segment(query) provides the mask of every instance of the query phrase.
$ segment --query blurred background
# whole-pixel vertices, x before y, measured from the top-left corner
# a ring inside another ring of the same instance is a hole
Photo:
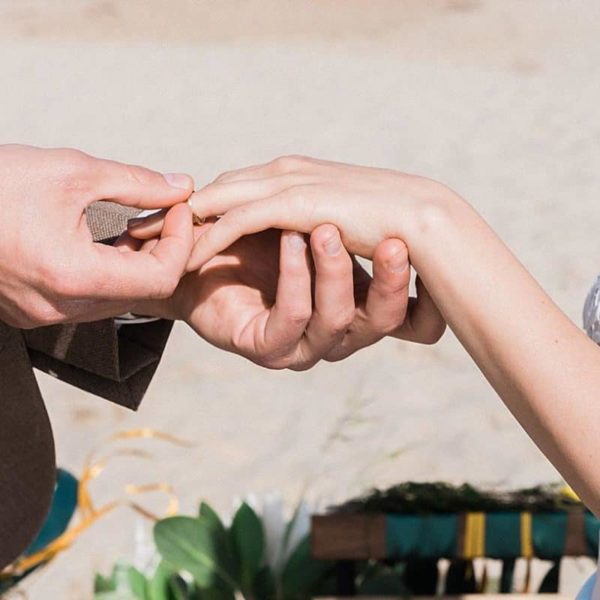
[[[90,153],[168,171],[188,171],[201,186],[222,171],[293,153],[404,170],[443,180],[472,202],[568,314],[578,323],[585,296],[600,268],[600,87],[598,80],[600,3],[592,0],[174,0],[1,0],[0,5],[1,141],[80,148]],[[387,340],[339,364],[323,364],[306,373],[270,372],[212,348],[179,323],[140,411],[136,415],[41,375],[40,380],[55,431],[59,465],[80,474],[86,454],[114,431],[150,426],[195,442],[189,451],[150,441],[153,460],[114,468],[97,485],[98,497],[113,498],[125,482],[167,481],[175,486],[184,512],[195,512],[198,501],[205,498],[225,513],[236,497],[278,491],[292,504],[306,487],[308,498],[324,507],[370,488],[408,480],[442,480],[510,487],[559,480],[558,475],[511,417],[450,332],[431,349]],[[118,557],[132,557],[137,517],[121,508],[81,536],[74,547],[27,581],[25,588],[32,600],[90,598],[93,572],[108,570]],[[577,582],[589,566],[578,566]]]

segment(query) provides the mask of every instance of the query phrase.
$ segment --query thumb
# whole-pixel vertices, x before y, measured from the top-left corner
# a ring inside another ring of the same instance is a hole
[[[170,207],[177,203],[187,200],[193,192],[194,182],[190,175],[179,173],[168,173],[164,174],[136,165],[131,165],[103,159],[93,159],[92,167],[94,184],[92,198],[87,198],[87,205],[97,200],[110,200],[126,206],[151,209]]]

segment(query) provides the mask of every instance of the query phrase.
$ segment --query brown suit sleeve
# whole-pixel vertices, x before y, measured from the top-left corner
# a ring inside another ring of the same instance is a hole
[[[159,321],[143,324],[117,326],[111,318],[99,322],[43,327],[23,332],[32,363],[37,368],[87,391],[132,409],[138,407],[158,365],[172,327],[171,321]],[[98,202],[88,209],[87,220],[95,240],[109,243],[125,229],[127,220],[140,211],[122,207],[109,202]]]
[[[92,323],[45,327],[23,332],[33,366],[62,380],[104,398],[131,409],[137,409],[158,365],[172,326],[170,321],[158,321],[146,324],[117,326],[112,319]]]

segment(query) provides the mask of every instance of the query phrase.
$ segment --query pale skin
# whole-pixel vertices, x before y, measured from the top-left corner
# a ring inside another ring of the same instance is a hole
[[[338,360],[396,330],[409,328],[415,311],[408,301],[409,264],[405,245],[398,240],[386,240],[378,251],[373,282],[360,268],[355,270],[335,228],[326,227],[312,234],[312,254],[301,236],[289,233],[281,241],[282,252],[278,263],[279,238],[268,234],[245,240],[195,273],[183,277],[194,241],[191,210],[186,201],[194,190],[191,176],[177,173],[162,174],[140,166],[96,158],[74,149],[49,149],[18,145],[0,145],[0,320],[19,328],[98,320],[131,311],[146,312],[155,308],[158,316],[186,319],[198,334],[219,347],[241,355],[261,365],[276,368],[306,369],[322,359]],[[109,200],[135,208],[164,209],[157,238],[143,245],[125,237],[114,247],[94,242],[86,221],[85,209],[96,200]],[[438,313],[441,333],[445,327]]]
[[[193,194],[193,212],[202,217],[223,216],[199,237],[187,269],[195,270],[243,236],[274,228],[308,233],[327,223],[337,227],[347,250],[370,259],[381,242],[393,237],[405,241],[412,265],[441,314],[515,417],[591,510],[600,515],[600,469],[596,467],[600,451],[600,436],[596,430],[600,419],[600,349],[557,306],[489,226],[466,201],[440,183],[398,172],[339,164],[300,157],[286,157],[267,164],[239,170]],[[428,311],[419,323],[419,335],[435,334],[438,325],[434,311]]]
[[[307,238],[295,232],[270,230],[243,238],[182,279],[171,299],[143,302],[136,306],[136,312],[185,321],[205,339],[216,346],[239,354],[264,367],[278,369],[306,370],[321,360],[338,361],[389,334],[426,343],[437,341],[444,331],[445,323],[429,296],[424,293],[419,302],[408,297],[410,270],[406,246],[398,240],[384,240],[374,251],[372,279],[350,256],[342,245],[339,233],[332,225],[321,225]],[[159,217],[139,223],[130,232],[139,239],[150,238],[161,230],[163,220]],[[119,241],[136,250],[142,243],[129,237]],[[156,241],[150,240],[143,245],[143,251],[150,251]],[[423,329],[421,323],[432,321],[435,328]],[[196,228],[197,238],[210,226]]]
[[[193,191],[193,179],[186,174],[163,174],[141,167],[93,157],[74,149],[45,149],[19,145],[1,145],[0,153],[0,320],[17,327],[24,328],[68,322],[97,320],[127,311],[134,302],[147,298],[164,298],[172,295],[185,268],[193,242],[190,208],[183,203]],[[85,208],[94,202],[108,198],[128,207],[149,208],[169,208],[160,239],[150,253],[122,253],[116,248],[94,242],[86,223]]]
[[[135,312],[185,321],[200,335],[216,346],[241,355],[264,367],[278,369],[306,370],[322,360],[331,361],[341,360],[389,335],[402,339],[427,344],[435,343],[444,333],[446,324],[424,286],[417,280],[417,298],[409,298],[410,267],[406,245],[398,239],[383,239],[372,252],[373,276],[369,276],[344,247],[337,228],[327,223],[314,228],[308,237],[293,231],[263,231],[252,236],[246,236],[196,268],[190,268],[171,298],[137,303]],[[164,226],[164,214],[130,221],[129,234],[118,243],[133,250],[151,251]],[[212,185],[218,185],[237,180],[238,171],[221,174]],[[195,228],[195,238],[200,239],[212,226],[212,222]]]

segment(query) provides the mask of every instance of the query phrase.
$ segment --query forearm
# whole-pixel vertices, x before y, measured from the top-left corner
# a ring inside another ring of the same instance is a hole
[[[540,448],[593,510],[600,513],[600,471],[592,468],[594,459],[600,456],[600,436],[596,428],[600,421],[600,349],[561,311],[479,215],[462,201],[450,194],[436,206],[428,209],[417,230],[408,233],[411,261],[452,329],[511,411]]]

